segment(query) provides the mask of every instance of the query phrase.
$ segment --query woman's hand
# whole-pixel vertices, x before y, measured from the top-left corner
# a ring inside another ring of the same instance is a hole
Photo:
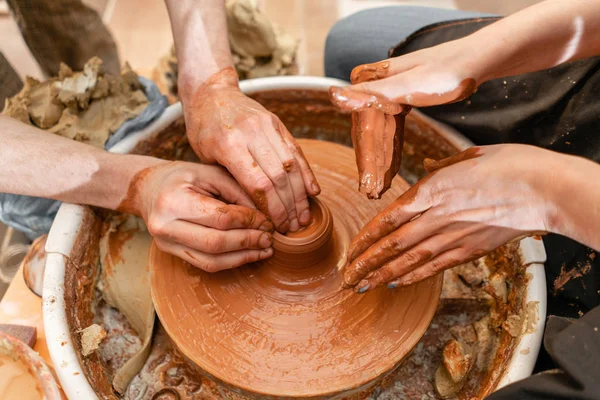
[[[470,46],[471,39],[468,37],[372,64],[361,65],[353,69],[351,76],[352,86],[346,87],[333,87],[330,91],[332,102],[341,109],[348,111],[363,111],[369,109],[374,109],[394,115],[403,111],[406,105],[420,107],[445,104],[459,101],[469,97],[485,78],[477,71],[481,70],[477,57],[472,57]]]
[[[307,194],[315,196],[320,193],[320,188],[312,171],[300,148],[292,136],[278,118],[255,101],[246,96],[239,90],[236,72],[231,68],[226,68],[205,81],[192,97],[184,103],[185,117],[191,145],[203,162],[220,164],[227,168],[253,200],[257,207],[271,219],[280,232],[295,231],[311,222]]]
[[[272,236],[273,224],[259,211],[254,208],[253,202],[227,171],[220,167],[181,162],[170,162],[160,161],[157,165],[144,169],[137,173],[130,185],[129,194],[117,210],[140,215],[144,220],[158,247],[162,250],[175,255],[195,266],[209,272],[232,268],[270,257],[272,253]]]
[[[374,218],[353,240],[348,251],[349,264],[344,270],[344,284],[361,293],[386,283],[389,288],[412,284],[452,267],[480,257],[513,239],[539,232],[550,231],[547,225],[556,208],[548,192],[556,185],[549,171],[553,170],[557,154],[537,147],[510,144],[471,148],[461,153],[441,161],[425,160],[425,167],[430,173]]]

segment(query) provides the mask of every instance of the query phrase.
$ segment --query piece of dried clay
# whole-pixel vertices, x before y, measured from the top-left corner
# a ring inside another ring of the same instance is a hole
[[[93,324],[78,332],[81,336],[82,355],[86,357],[88,356],[98,349],[99,345],[106,336],[106,332],[99,324]]]
[[[453,339],[448,342],[444,348],[442,356],[442,362],[435,373],[434,380],[435,388],[437,392],[441,397],[446,398],[453,396],[463,387],[467,377],[474,364],[473,360],[472,351],[470,347],[456,340]]]
[[[110,136],[127,120],[137,116],[148,106],[148,101],[140,86],[137,76],[127,63],[124,66],[119,77],[103,73],[101,60],[95,56],[87,62],[82,72],[73,72],[67,65],[61,64],[58,78],[52,78],[42,83],[27,76],[23,89],[16,95],[6,100],[3,114],[61,136],[80,141],[102,148]]]
[[[150,291],[148,272],[148,251],[152,239],[141,219],[130,215],[117,215],[110,219],[108,228],[100,240],[100,258],[102,266],[101,277],[103,296],[107,303],[121,312],[142,339],[142,346],[116,373],[113,379],[113,387],[120,393],[124,393],[129,383],[143,366],[150,352],[152,332],[154,327],[155,313]]]

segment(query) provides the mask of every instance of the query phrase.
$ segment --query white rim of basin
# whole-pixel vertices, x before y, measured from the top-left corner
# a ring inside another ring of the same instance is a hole
[[[72,204],[62,204],[50,231],[46,245],[47,258],[43,286],[43,318],[49,352],[56,372],[65,393],[69,399],[97,399],[95,392],[89,383],[77,357],[67,322],[64,294],[65,257],[69,256],[75,240],[80,229],[84,213],[84,207]],[[530,376],[533,370],[541,344],[545,324],[546,308],[546,287],[544,265],[546,255],[542,240],[526,238],[520,241],[520,249],[523,262],[532,277],[527,284],[525,302],[538,301],[538,319],[534,326],[534,331],[523,335],[516,347],[509,363],[497,387],[501,387]],[[245,94],[282,89],[328,90],[330,86],[347,86],[348,82],[330,78],[298,76],[285,76],[240,81],[240,88]],[[181,103],[175,103],[167,108],[159,118],[144,129],[127,137],[112,148],[111,152],[123,154],[129,152],[141,141],[151,137],[182,117],[183,113]],[[471,141],[455,130],[422,114],[417,110],[413,110],[419,117],[440,128],[441,135],[449,142],[460,150],[473,146]]]

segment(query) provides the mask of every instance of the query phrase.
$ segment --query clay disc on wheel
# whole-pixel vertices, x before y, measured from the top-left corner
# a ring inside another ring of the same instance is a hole
[[[184,354],[207,374],[220,381],[250,394],[284,397],[309,397],[333,395],[364,387],[395,367],[422,337],[435,313],[441,290],[442,274],[411,286],[390,290],[384,287],[361,295],[341,288],[344,257],[352,237],[378,212],[409,187],[399,176],[395,178],[392,188],[378,201],[371,201],[357,191],[358,184],[353,149],[332,143],[312,140],[298,140],[323,189],[319,199],[329,209],[333,223],[331,238],[323,258],[314,264],[308,255],[294,254],[272,259],[234,269],[211,274],[196,268],[152,246],[150,256],[152,294],[158,315],[168,334]]]

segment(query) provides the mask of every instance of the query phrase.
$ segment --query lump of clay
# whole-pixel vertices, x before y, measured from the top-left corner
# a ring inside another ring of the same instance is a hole
[[[270,21],[266,15],[255,6],[252,0],[226,0],[226,15],[229,34],[229,42],[232,54],[232,60],[240,79],[246,79],[271,76],[294,75],[298,73],[296,58],[299,42],[297,38],[285,32],[278,26]],[[177,60],[174,47],[169,53],[159,61],[157,81],[161,81],[165,85],[168,92],[173,95],[177,95]]]
[[[435,374],[434,381],[436,390],[441,397],[446,398],[453,396],[462,388],[470,371],[474,364],[472,353],[470,347],[452,338],[446,345],[443,351],[442,359],[442,363],[438,368]]]
[[[98,349],[99,345],[106,336],[106,332],[99,324],[93,324],[78,332],[81,334],[81,342],[82,352],[83,356],[87,357],[88,356]]]
[[[149,354],[151,346],[151,339],[155,317],[155,313],[150,291],[147,260],[148,252],[152,239],[141,219],[130,215],[118,215],[110,218],[108,228],[102,237],[99,245],[102,268],[101,277],[103,297],[110,306],[117,309],[123,314],[142,340],[142,346],[123,366],[118,369],[113,379],[113,387],[120,393],[124,393],[129,383],[144,365]]]
[[[352,113],[352,129],[351,133],[359,175],[359,191],[371,199],[379,199],[390,187],[393,179],[400,169],[404,134],[404,125],[406,113],[395,115],[389,115],[374,109],[369,109],[364,111]]]
[[[138,77],[126,63],[119,77],[103,73],[101,59],[94,57],[88,61],[81,72],[73,72],[67,65],[61,65],[58,77],[42,82],[28,77],[21,92],[6,101],[3,114],[59,135],[103,148],[106,141],[126,120],[136,117],[147,107],[148,101],[138,81]]]

